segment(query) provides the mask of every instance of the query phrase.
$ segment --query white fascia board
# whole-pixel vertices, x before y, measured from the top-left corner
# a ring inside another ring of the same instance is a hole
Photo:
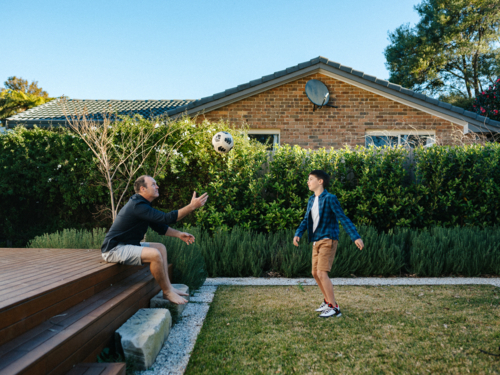
[[[404,99],[396,95],[386,92],[349,78],[324,69],[320,69],[319,73],[349,84],[362,89],[387,98],[391,100],[405,105],[414,108],[458,125],[465,127],[468,123],[467,121],[459,119],[455,117],[447,115],[439,111],[434,110],[426,106],[418,104],[412,101]]]
[[[383,136],[387,135],[391,136],[395,136],[403,134],[404,135],[435,135],[435,130],[419,130],[407,129],[403,129],[401,130],[366,130],[365,133],[366,135],[379,136]]]
[[[192,108],[186,112],[173,115],[174,118],[187,113],[188,116],[199,115],[209,112],[247,98],[280,86],[312,74],[320,72],[319,66],[314,66],[308,67],[275,79],[257,85],[214,101]]]
[[[245,132],[249,134],[280,134],[280,129],[257,129],[253,128],[255,129],[248,129],[243,132]]]

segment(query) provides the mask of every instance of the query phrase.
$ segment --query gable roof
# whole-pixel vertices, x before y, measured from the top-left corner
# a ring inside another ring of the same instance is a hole
[[[466,131],[479,132],[500,132],[500,121],[496,121],[400,86],[342,65],[321,56],[308,61],[274,73],[213,95],[196,100],[68,100],[69,111],[73,113],[77,107],[80,112],[85,105],[87,113],[94,119],[98,120],[102,119],[102,113],[111,111],[116,113],[129,115],[140,114],[146,117],[153,117],[165,114],[171,117],[186,114],[190,116],[204,112],[208,112],[259,93],[298,79],[318,72],[410,106],[463,126]],[[66,119],[58,99],[13,116],[7,119],[7,124],[46,125],[59,125],[66,124]]]
[[[174,108],[167,111],[168,116],[175,116],[183,113],[189,115],[211,111],[245,98],[317,72],[322,73],[372,92],[434,114],[443,117],[452,122],[462,125],[472,132],[493,131],[500,131],[500,121],[496,121],[450,104],[375,77],[320,56],[308,61],[274,73],[210,96]]]
[[[66,124],[65,107],[67,114],[72,115],[77,113],[80,114],[84,111],[91,120],[102,121],[104,113],[111,113],[121,115],[130,115],[139,114],[145,117],[155,117],[166,114],[168,110],[187,104],[193,100],[81,100],[67,99],[64,108],[61,104],[61,98],[33,108],[8,118],[6,124],[47,125],[61,125]]]

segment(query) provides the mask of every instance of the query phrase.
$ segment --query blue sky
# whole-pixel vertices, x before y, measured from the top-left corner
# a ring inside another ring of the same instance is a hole
[[[51,96],[63,95],[79,99],[195,99],[210,95],[311,59],[320,55],[380,78],[388,79],[383,52],[388,43],[388,32],[405,23],[415,24],[419,18],[413,7],[421,1],[406,0],[312,1],[280,0],[256,1],[190,1],[146,0],[141,1],[111,0],[60,1],[0,0],[0,15],[2,30],[0,41],[0,83],[13,75],[38,82]]]

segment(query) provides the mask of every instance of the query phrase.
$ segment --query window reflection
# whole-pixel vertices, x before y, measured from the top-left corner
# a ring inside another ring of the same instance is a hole
[[[368,147],[371,145],[378,147],[389,146],[402,146],[410,148],[413,148],[421,146],[429,146],[435,143],[435,139],[433,135],[425,135],[403,134],[398,135],[366,135],[365,140],[365,146]]]

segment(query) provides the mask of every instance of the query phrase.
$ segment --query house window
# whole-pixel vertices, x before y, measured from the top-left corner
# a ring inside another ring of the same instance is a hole
[[[381,130],[379,131],[367,131],[365,137],[365,146],[368,147],[371,145],[378,147],[389,146],[402,146],[412,148],[420,146],[430,146],[435,143],[435,131],[423,131],[403,130],[399,131],[389,130],[385,131]]]
[[[271,150],[275,149],[280,143],[280,131],[275,129],[271,130],[267,129],[252,129],[247,131],[247,134],[250,139],[254,139],[263,144],[267,145],[268,149]]]

